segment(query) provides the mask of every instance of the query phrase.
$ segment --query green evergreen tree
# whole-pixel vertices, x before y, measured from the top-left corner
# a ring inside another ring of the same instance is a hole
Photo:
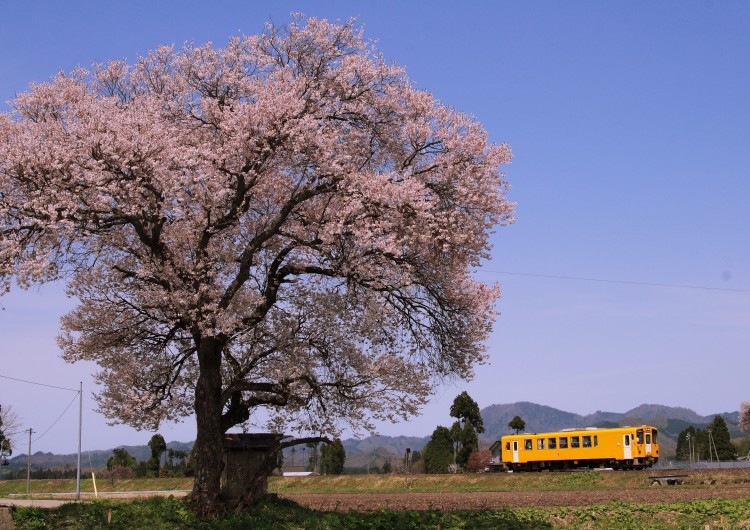
[[[450,429],[450,433],[452,444],[453,459],[452,462],[457,464],[458,457],[457,453],[461,443],[462,432],[461,423],[457,421],[453,423]]]
[[[343,473],[344,465],[346,458],[346,452],[340,439],[336,438],[332,443],[323,445],[321,449],[320,463],[321,473],[328,475],[338,475]]]
[[[451,435],[454,445],[455,463],[465,468],[471,454],[478,451],[478,433],[484,432],[484,428],[483,421],[478,404],[464,391],[455,398],[450,409],[450,415],[458,419],[453,425],[451,429]]]
[[[135,476],[138,478],[143,478],[147,477],[148,473],[148,462],[144,461],[139,461],[135,468]]]
[[[735,460],[737,456],[737,451],[735,446],[731,443],[729,430],[723,417],[717,415],[709,425],[706,430],[710,433],[713,445],[712,449],[714,456],[718,455],[718,460]]]
[[[478,404],[469,395],[466,391],[464,391],[456,397],[453,402],[450,409],[450,416],[457,418],[461,421],[462,425],[467,422],[471,424],[477,433],[484,433],[484,428],[483,421]]]
[[[188,470],[187,470],[189,455],[187,451],[176,450],[168,449],[168,454],[171,454],[171,467],[170,471],[173,476],[188,476]]]
[[[185,460],[184,475],[188,477],[195,475],[195,455],[196,449],[194,445],[191,450],[188,454]]]
[[[508,427],[515,430],[517,434],[524,430],[526,426],[526,422],[519,416],[516,416],[509,422]]]
[[[147,466],[149,473],[153,476],[158,477],[160,473],[161,461],[161,456],[167,449],[166,443],[162,435],[158,434],[154,434],[148,443],[148,445],[151,450],[151,457],[148,461]]]
[[[169,447],[166,452],[165,462],[164,467],[171,473],[173,472],[174,468],[175,451]]]
[[[317,443],[309,443],[305,446],[309,449],[309,455],[306,470],[312,472],[317,472],[319,469],[319,452]]]
[[[433,432],[430,440],[426,445],[422,453],[422,457],[425,463],[425,468],[427,473],[448,473],[450,464],[453,462],[453,440],[450,432],[448,428],[439,425]]]
[[[694,426],[690,426],[680,432],[677,439],[676,456],[677,460],[689,461],[691,458],[699,456],[695,452],[694,445],[697,441],[696,430]]]
[[[712,422],[706,429],[697,429],[693,426],[689,426],[678,435],[676,454],[677,460],[689,460],[692,458],[696,460],[707,460],[716,459],[717,449],[721,460],[723,455],[727,457],[727,449],[723,441],[724,435],[720,433],[719,438],[722,448],[720,451],[718,443],[715,451],[713,446],[716,442],[716,435],[713,430],[722,431],[721,424],[724,420],[722,419],[716,423]],[[731,446],[730,452],[735,451],[734,446],[729,442]],[[727,441],[729,434],[727,428],[726,433]],[[722,424],[726,430],[726,423]],[[711,431],[711,436],[709,439],[709,431]]]
[[[460,446],[457,455],[457,462],[461,467],[465,469],[471,455],[479,450],[478,445],[478,436],[477,432],[470,423],[466,423],[461,431],[460,440]]]
[[[695,444],[696,458],[699,460],[709,460],[709,440],[707,430],[697,429],[695,435],[696,433],[696,440]]]

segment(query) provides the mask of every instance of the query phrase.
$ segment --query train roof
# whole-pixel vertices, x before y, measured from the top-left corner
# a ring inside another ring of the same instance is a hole
[[[628,426],[622,426],[610,428],[596,427],[567,428],[556,431],[552,431],[533,433],[525,432],[516,434],[514,433],[501,436],[501,438],[508,437],[524,436],[557,435],[567,435],[571,433],[604,432],[609,432],[630,430],[638,428],[646,428],[654,430],[658,430],[655,426],[642,424],[644,425]]]

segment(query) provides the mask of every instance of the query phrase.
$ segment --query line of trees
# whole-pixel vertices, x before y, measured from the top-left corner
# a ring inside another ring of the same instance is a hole
[[[335,438],[331,443],[326,443],[310,442],[305,445],[305,450],[308,455],[304,462],[305,470],[307,471],[330,475],[336,475],[344,473],[344,466],[346,459],[346,452],[342,442],[339,438]],[[283,452],[279,450],[277,458],[277,469],[281,470],[285,463]],[[292,447],[292,460],[294,463],[294,453],[296,453],[296,448]]]
[[[77,469],[68,465],[61,468],[59,467],[52,468],[38,467],[32,467],[29,476],[31,480],[37,480],[71,479],[76,477],[77,473]],[[9,469],[3,473],[0,479],[5,480],[15,480],[26,479],[27,475],[26,465],[25,467]]]
[[[151,453],[150,459],[143,461],[138,461],[123,448],[115,448],[106,465],[109,477],[113,484],[116,480],[134,477],[171,477],[192,476],[194,472],[193,456],[191,452],[168,448],[163,436],[159,434],[154,434],[148,443]]]
[[[677,460],[693,461],[698,460],[734,460],[737,456],[737,447],[731,442],[729,430],[723,417],[715,416],[711,423],[704,429],[700,429],[690,426],[679,433],[677,442],[676,455]]]
[[[148,444],[151,450],[151,457],[145,461],[139,461],[124,448],[115,448],[106,463],[106,476],[114,484],[116,480],[131,478],[158,477],[173,477],[194,476],[194,463],[192,453],[167,447],[163,437],[159,434],[154,434]],[[67,464],[63,467],[56,467],[52,468],[32,466],[30,475],[31,479],[51,479],[72,478],[76,477],[76,469]],[[8,480],[26,478],[26,469],[24,464],[23,468],[8,469],[0,478]]]

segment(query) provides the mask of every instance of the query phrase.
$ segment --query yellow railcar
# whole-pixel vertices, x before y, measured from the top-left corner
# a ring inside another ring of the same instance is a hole
[[[639,469],[650,467],[658,461],[659,454],[658,433],[655,427],[644,425],[633,427],[570,429],[554,432],[528,434],[528,433],[503,436],[500,442],[502,462],[509,471],[535,471],[564,469],[610,467],[616,469]]]

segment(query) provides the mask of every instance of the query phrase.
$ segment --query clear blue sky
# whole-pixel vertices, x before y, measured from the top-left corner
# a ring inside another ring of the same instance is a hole
[[[356,17],[389,60],[405,66],[412,80],[450,105],[479,117],[494,141],[511,143],[516,159],[507,169],[519,222],[495,234],[493,259],[480,274],[486,279],[502,282],[501,316],[488,346],[492,361],[471,381],[441,388],[423,416],[407,424],[381,427],[383,434],[427,435],[439,424],[449,425],[448,409],[454,396],[465,389],[483,406],[527,400],[583,414],[601,410],[624,412],[644,402],[690,407],[702,414],[736,410],[740,401],[750,399],[746,386],[750,333],[750,250],[748,246],[750,179],[750,3],[726,1],[530,2],[399,1],[370,2],[134,1],[6,2],[0,12],[0,103],[56,72],[113,58],[133,59],[160,44],[211,41],[222,46],[230,34],[259,32],[267,19],[284,24],[293,10],[330,19]],[[57,285],[27,292],[17,291],[0,300],[0,374],[73,388],[85,382],[84,450],[146,442],[151,435],[124,427],[106,428],[104,419],[93,411],[91,365],[68,366],[59,359],[55,340],[60,317],[72,304]],[[40,434],[54,422],[75,394],[0,379],[0,403],[11,403],[23,421]],[[34,443],[32,451],[74,452],[76,445],[77,402],[49,432]],[[502,274],[497,271],[554,276],[712,287],[732,290],[675,288]],[[160,430],[168,440],[193,440],[195,427],[189,422]]]

